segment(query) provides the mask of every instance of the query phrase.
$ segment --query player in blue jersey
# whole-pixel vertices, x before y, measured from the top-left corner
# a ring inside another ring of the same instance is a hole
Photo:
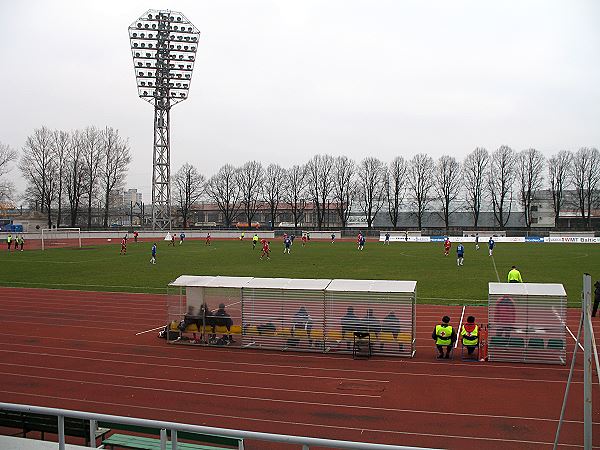
[[[461,244],[463,243],[459,243],[457,247],[457,264],[458,266],[462,266],[464,261],[464,246]]]
[[[495,241],[490,236],[488,243],[489,252],[489,256],[493,256],[493,250],[495,245]]]
[[[292,242],[290,237],[286,235],[285,239],[284,240],[284,255],[285,253],[289,254],[291,248]]]

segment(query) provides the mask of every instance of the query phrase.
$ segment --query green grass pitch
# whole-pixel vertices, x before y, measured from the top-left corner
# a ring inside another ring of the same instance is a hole
[[[116,242],[81,249],[67,248],[9,253],[5,250],[0,253],[0,285],[111,291],[152,292],[166,292],[167,284],[180,275],[214,275],[303,278],[335,278],[417,280],[418,302],[443,304],[448,303],[469,304],[474,302],[484,304],[487,300],[487,283],[491,281],[506,281],[507,273],[513,263],[520,269],[525,282],[548,282],[565,284],[571,306],[579,305],[583,273],[590,273],[595,281],[600,277],[600,246],[592,244],[573,244],[497,243],[493,258],[489,257],[485,242],[478,251],[472,243],[465,244],[465,265],[457,268],[454,243],[449,257],[443,256],[443,243],[391,243],[388,247],[379,242],[367,242],[364,250],[360,253],[353,242],[310,241],[304,249],[297,239],[290,255],[284,255],[281,239],[272,239],[271,244],[272,252],[270,260],[260,260],[260,246],[253,250],[250,240],[213,241],[211,246],[206,246],[202,240],[189,241],[173,247],[162,241],[157,241],[158,251],[156,266],[149,263],[151,242],[129,242],[127,256],[119,256],[120,244]]]

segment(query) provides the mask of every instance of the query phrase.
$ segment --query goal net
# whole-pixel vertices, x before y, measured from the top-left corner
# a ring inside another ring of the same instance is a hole
[[[55,229],[41,229],[41,245],[42,251],[49,248],[82,247],[81,232],[80,228],[59,228]]]

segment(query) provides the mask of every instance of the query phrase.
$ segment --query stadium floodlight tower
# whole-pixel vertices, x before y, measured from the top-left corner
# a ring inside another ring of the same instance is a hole
[[[171,229],[170,190],[170,110],[172,106],[186,99],[188,96],[200,32],[181,12],[165,10],[149,10],[129,27],[129,35],[139,96],[155,106],[154,119],[153,169],[152,184],[152,221],[153,229]]]

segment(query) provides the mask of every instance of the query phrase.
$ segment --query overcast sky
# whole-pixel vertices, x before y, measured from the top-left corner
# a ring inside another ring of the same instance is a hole
[[[148,9],[169,9],[182,12],[201,32],[189,99],[175,106],[171,113],[171,161],[173,173],[187,161],[209,177],[225,163],[239,164],[251,159],[288,166],[306,161],[316,153],[346,155],[357,160],[373,155],[387,162],[399,154],[406,158],[423,151],[436,158],[446,153],[461,158],[479,145],[493,150],[505,143],[517,150],[534,147],[549,155],[559,150],[600,145],[600,0],[437,1],[269,0],[162,1],[3,0],[0,18],[1,67],[0,141],[20,150],[27,136],[37,127],[70,130],[90,125],[115,127],[130,141],[133,159],[126,186],[139,188],[150,201],[153,127],[153,107],[137,96],[127,28]],[[16,168],[9,175],[21,190],[24,184]]]

